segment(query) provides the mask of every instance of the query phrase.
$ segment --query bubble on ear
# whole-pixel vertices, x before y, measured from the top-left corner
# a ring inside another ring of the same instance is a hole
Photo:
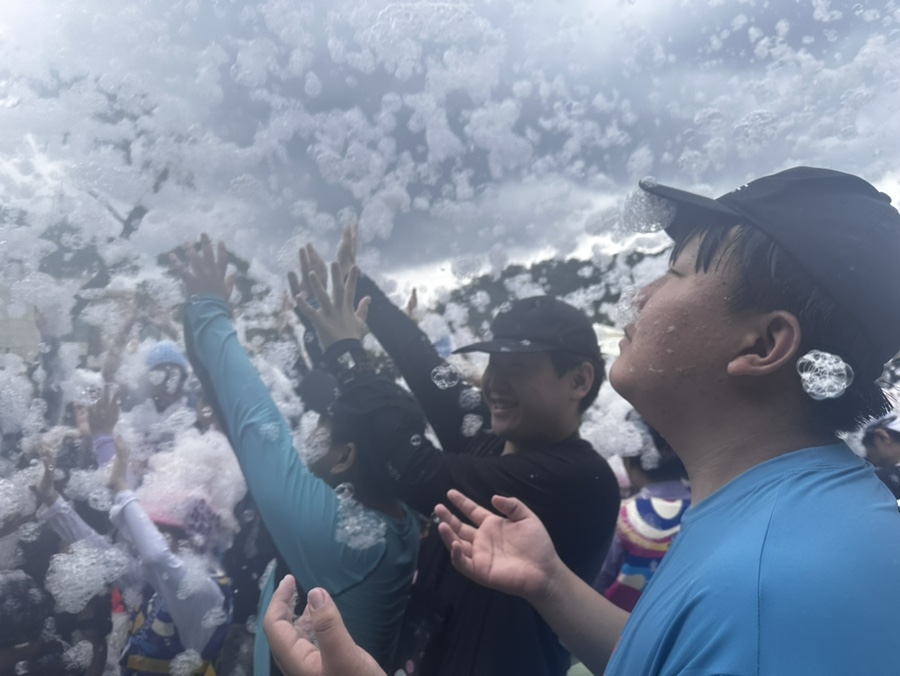
[[[852,383],[854,378],[853,369],[839,356],[819,350],[811,350],[798,360],[796,368],[801,380],[804,391],[814,400],[834,399],[842,396]]]
[[[666,229],[674,220],[676,213],[676,206],[673,202],[652,194],[641,188],[635,188],[626,195],[622,210],[622,225],[626,232],[639,233],[651,233]],[[641,185],[651,187],[656,184],[655,179],[646,178],[641,181]]]

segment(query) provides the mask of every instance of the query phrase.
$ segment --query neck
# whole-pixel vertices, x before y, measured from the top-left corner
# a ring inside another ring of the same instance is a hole
[[[661,432],[676,451],[685,466],[691,483],[692,503],[697,504],[741,474],[757,465],[795,450],[831,444],[837,441],[833,434],[812,430],[797,422],[804,417],[783,407],[768,406],[765,410],[755,410],[751,406],[733,407],[715,412],[708,407],[694,424],[679,423]],[[734,411],[729,417],[727,410]]]

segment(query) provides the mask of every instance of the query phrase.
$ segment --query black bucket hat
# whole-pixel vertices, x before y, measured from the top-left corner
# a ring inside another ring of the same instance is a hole
[[[667,230],[698,219],[729,224],[743,224],[757,228],[782,247],[838,307],[857,322],[874,346],[881,364],[890,361],[900,349],[900,213],[891,205],[891,198],[858,176],[823,168],[795,167],[748,183],[716,200],[648,181],[639,183],[643,190],[676,204],[675,219],[667,226]]]

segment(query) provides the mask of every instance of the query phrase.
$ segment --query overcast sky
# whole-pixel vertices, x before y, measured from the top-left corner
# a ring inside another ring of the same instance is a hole
[[[253,0],[143,0],[136,2],[35,0],[0,3],[0,189],[5,223],[0,224],[4,269],[12,258],[28,269],[40,249],[33,237],[64,218],[112,262],[137,252],[157,253],[206,229],[274,275],[293,264],[295,246],[307,240],[333,246],[341,224],[358,218],[366,244],[363,261],[386,274],[428,266],[462,278],[513,259],[589,250],[588,239],[606,236],[618,226],[617,205],[642,175],[716,195],[759,175],[797,164],[823,165],[860,174],[900,199],[900,114],[900,5],[895,0],[870,2],[707,0],[416,2]],[[122,218],[138,204],[148,212],[128,242],[118,239]]]

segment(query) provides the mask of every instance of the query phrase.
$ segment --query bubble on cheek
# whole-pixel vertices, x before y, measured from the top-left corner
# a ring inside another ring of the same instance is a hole
[[[148,382],[154,387],[158,386],[164,382],[165,378],[165,372],[158,370],[150,370],[147,375]]]
[[[800,376],[803,388],[808,395],[815,400],[831,399],[840,397],[853,382],[854,374],[853,369],[838,356],[827,352],[816,350],[812,350],[798,360],[796,368]]]
[[[626,196],[622,211],[622,224],[626,231],[637,233],[646,233],[657,232],[666,228],[673,222],[676,212],[676,207],[672,202],[651,194],[640,188],[635,188]],[[651,187],[657,183],[653,178],[646,178],[641,181],[641,185]]]
[[[641,290],[633,286],[627,286],[622,292],[614,313],[614,320],[618,326],[623,327],[636,323],[639,316],[639,308],[641,296]]]

